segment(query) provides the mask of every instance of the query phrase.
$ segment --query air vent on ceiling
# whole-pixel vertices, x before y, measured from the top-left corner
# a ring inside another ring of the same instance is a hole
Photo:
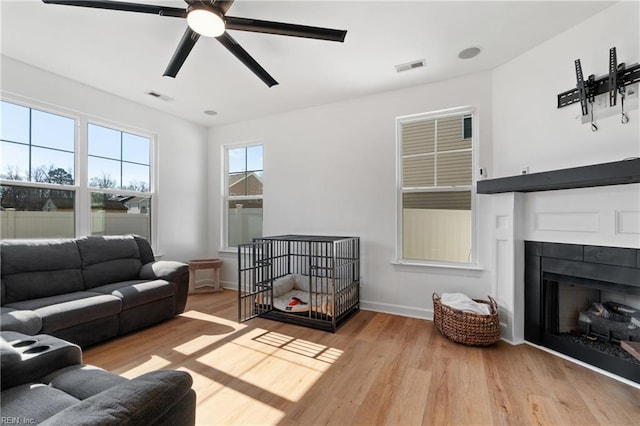
[[[426,66],[425,59],[422,59],[398,65],[395,66],[397,72],[402,72],[407,71],[413,69],[420,68]]]
[[[162,94],[155,91],[150,91],[146,93],[151,96],[168,102],[173,100],[174,99],[170,97]]]

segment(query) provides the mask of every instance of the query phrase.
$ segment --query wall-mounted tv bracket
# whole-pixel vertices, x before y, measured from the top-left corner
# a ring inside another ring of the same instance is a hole
[[[609,71],[608,75],[596,78],[592,73],[585,82],[579,58],[575,61],[576,79],[577,83],[576,88],[564,92],[557,95],[557,108],[561,108],[580,101],[583,116],[589,115],[589,104],[591,104],[591,121],[592,131],[597,131],[597,127],[593,119],[593,104],[595,97],[601,94],[609,92],[609,106],[615,106],[617,102],[617,95],[619,92],[621,99],[622,114],[621,121],[624,125],[629,122],[629,118],[624,109],[624,101],[626,93],[625,87],[635,83],[640,82],[640,63],[627,68],[624,63],[617,64],[617,59],[616,48],[612,47],[609,53]]]

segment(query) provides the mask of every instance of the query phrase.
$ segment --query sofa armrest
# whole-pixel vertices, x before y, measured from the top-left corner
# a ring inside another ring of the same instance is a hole
[[[174,283],[175,287],[174,302],[174,316],[184,312],[186,305],[189,288],[189,268],[187,264],[181,262],[171,261],[155,261],[144,264],[140,271],[140,279],[150,280],[163,279]]]
[[[142,265],[140,272],[140,279],[150,280],[161,279],[165,279],[169,281],[174,281],[179,280],[184,276],[188,277],[188,265],[184,263],[175,261],[154,261]]]
[[[49,335],[41,335],[31,336],[9,331],[1,332],[0,343],[1,360],[0,373],[2,379],[1,386],[3,390],[12,387],[40,380],[44,376],[62,368],[82,363],[82,353],[80,347],[76,345]]]
[[[149,425],[161,423],[164,417],[171,416],[173,410],[178,410],[189,418],[180,419],[180,424],[191,425],[195,424],[195,400],[192,396],[192,378],[188,373],[179,371],[162,370],[148,373],[121,384],[108,389],[67,408],[59,412],[42,423],[42,425],[114,425],[118,424],[139,425]],[[183,403],[189,404],[187,408],[178,406]]]
[[[5,331],[13,331],[30,335],[38,334],[42,327],[42,319],[36,312],[29,310],[18,310],[6,307],[0,307],[0,330]]]

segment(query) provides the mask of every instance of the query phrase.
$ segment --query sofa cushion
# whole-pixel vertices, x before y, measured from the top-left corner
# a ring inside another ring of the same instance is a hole
[[[78,249],[74,240],[64,239],[53,239],[49,240],[5,240],[1,241],[2,276],[21,272],[72,269],[80,269],[81,263],[80,255]]]
[[[38,383],[33,384],[26,384],[10,388],[1,392],[2,406],[2,418],[19,418],[25,424],[38,424],[53,416],[63,410],[79,403],[79,400],[60,390]]]
[[[133,280],[105,285],[93,288],[91,291],[115,296],[122,300],[122,310],[126,310],[131,308],[137,306],[153,302],[157,300],[172,297],[175,291],[174,284],[164,280],[145,281],[143,280]]]
[[[109,316],[117,315],[122,309],[122,303],[120,299],[114,296],[91,292],[80,291],[72,293],[18,302],[6,306],[11,308],[31,310],[41,317],[43,324],[41,332],[48,333]]]
[[[74,365],[60,369],[42,379],[42,382],[65,392],[80,400],[84,400],[105,390],[128,381],[125,378],[109,372],[101,368],[95,366],[80,364],[82,365]]]
[[[6,240],[1,243],[0,252],[2,263],[1,276],[2,274],[3,295],[2,304],[67,293],[84,289],[81,271],[81,260],[76,243],[72,240]]]
[[[21,273],[6,276],[4,280],[6,290],[4,304],[52,296],[84,290],[82,275],[80,269],[74,270],[44,271]]]
[[[149,425],[160,421],[171,408],[187,394],[191,391],[192,379],[188,373],[179,371],[153,371],[111,388],[69,407],[50,418],[43,424],[50,425],[99,425],[114,424]]]
[[[88,290],[95,287],[116,282],[138,279],[140,269],[142,265],[138,244],[132,236],[90,236],[77,239],[78,247],[82,261],[82,275],[84,279],[85,288]]]
[[[36,312],[29,310],[18,310],[6,307],[0,307],[0,330],[13,331],[30,335],[37,334],[42,329],[42,320]]]

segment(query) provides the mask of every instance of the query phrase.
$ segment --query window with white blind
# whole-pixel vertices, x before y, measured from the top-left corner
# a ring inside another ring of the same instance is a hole
[[[450,110],[400,117],[396,121],[398,155],[398,227],[397,256],[399,261],[432,264],[475,264],[473,249],[474,199],[473,175],[475,132],[473,128],[474,109],[468,108],[457,108]]]

